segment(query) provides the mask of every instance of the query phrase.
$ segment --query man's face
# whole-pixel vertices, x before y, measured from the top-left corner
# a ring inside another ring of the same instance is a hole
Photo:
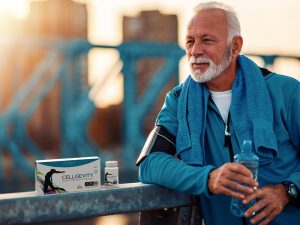
[[[228,46],[228,26],[226,18],[222,11],[218,10],[210,10],[208,11],[202,11],[193,17],[188,27],[186,39],[186,50],[191,69],[191,74],[193,79],[198,82],[207,82],[218,76],[227,69],[232,59],[232,50],[231,44]]]

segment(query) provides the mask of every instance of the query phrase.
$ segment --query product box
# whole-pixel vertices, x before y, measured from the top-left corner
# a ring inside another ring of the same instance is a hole
[[[67,192],[75,192],[93,190],[99,189],[101,182],[100,158],[96,156],[92,157],[70,158],[63,159],[41,160],[36,160],[35,173],[35,187],[37,194],[53,194]]]

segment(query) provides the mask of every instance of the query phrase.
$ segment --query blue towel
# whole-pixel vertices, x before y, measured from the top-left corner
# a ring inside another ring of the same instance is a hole
[[[259,156],[262,164],[270,162],[277,154],[277,140],[273,128],[273,112],[271,100],[264,79],[258,66],[251,60],[241,54],[238,58],[238,64],[237,75],[232,88],[232,100],[230,108],[231,117],[234,128],[240,147],[244,140],[248,139],[253,141],[256,152]],[[177,114],[178,122],[178,129],[176,143],[177,155],[188,164],[201,165],[205,165],[204,139],[206,124],[207,108],[209,97],[209,93],[205,85],[196,82],[189,76],[184,83],[182,89],[178,102]]]

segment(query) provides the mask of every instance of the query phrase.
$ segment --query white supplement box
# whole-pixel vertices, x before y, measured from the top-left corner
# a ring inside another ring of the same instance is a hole
[[[35,173],[35,187],[37,194],[43,195],[46,194],[52,194],[68,192],[74,192],[94,190],[99,189],[101,183],[100,158],[96,156],[91,157],[71,158],[60,159],[44,160],[36,160]]]

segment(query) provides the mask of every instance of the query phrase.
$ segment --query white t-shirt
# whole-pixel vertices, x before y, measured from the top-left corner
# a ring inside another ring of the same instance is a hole
[[[229,90],[227,91],[217,92],[213,91],[209,91],[211,94],[211,96],[219,111],[221,115],[224,122],[227,123],[227,121],[230,105],[231,104],[232,92],[233,91]]]

